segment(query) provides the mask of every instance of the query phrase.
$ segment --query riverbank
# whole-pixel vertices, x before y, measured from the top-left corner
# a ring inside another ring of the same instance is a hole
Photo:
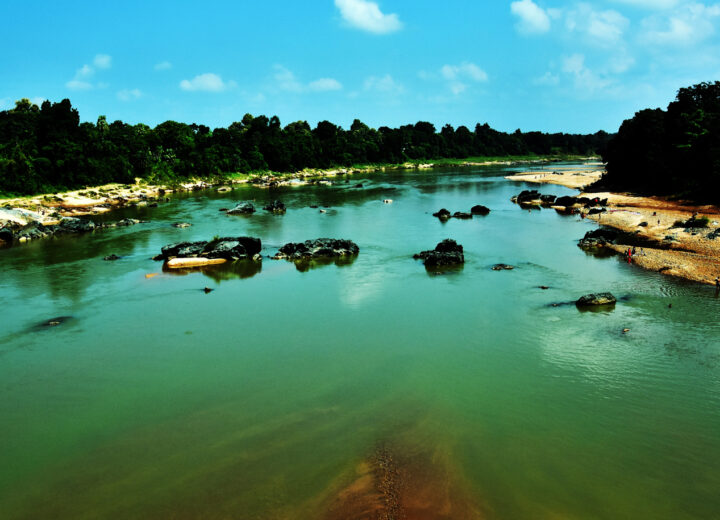
[[[11,198],[0,198],[0,208],[5,208],[5,212],[0,212],[0,227],[9,220],[22,225],[35,221],[44,224],[54,224],[64,217],[75,217],[99,214],[130,205],[154,204],[173,192],[183,192],[214,188],[223,191],[231,190],[233,185],[251,183],[264,187],[297,186],[309,184],[344,175],[377,173],[392,170],[421,170],[433,168],[531,164],[544,164],[564,159],[560,157],[526,158],[473,158],[466,160],[443,160],[432,162],[408,162],[400,164],[367,165],[348,168],[308,169],[293,173],[264,172],[247,174],[235,174],[209,182],[204,179],[190,179],[183,183],[167,184],[148,184],[139,180],[134,184],[110,184],[69,191]]]
[[[637,251],[631,262],[641,267],[668,275],[706,284],[715,284],[716,277],[720,276],[720,207],[709,205],[698,205],[683,201],[676,201],[661,197],[646,197],[629,194],[592,192],[579,194],[583,197],[607,199],[607,211],[591,215],[585,210],[581,210],[584,217],[625,233],[613,244],[605,244],[606,248],[624,254],[635,245]],[[602,176],[603,170],[589,163],[587,168],[561,170],[557,173],[527,172],[505,177],[510,180],[543,184],[550,183],[580,190],[596,181]],[[679,225],[691,219],[695,215],[701,227],[683,227]],[[702,217],[708,218],[706,223]]]

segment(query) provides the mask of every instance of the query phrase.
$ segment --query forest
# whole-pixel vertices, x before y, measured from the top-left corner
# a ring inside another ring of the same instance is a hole
[[[601,153],[612,136],[604,131],[589,135],[531,132],[504,133],[493,129],[487,124],[477,124],[473,131],[464,126],[445,125],[438,131],[432,123],[424,122],[393,128],[383,126],[375,130],[356,119],[348,130],[327,121],[321,121],[313,128],[305,121],[293,122],[283,127],[278,117],[246,115],[226,128],[211,129],[204,125],[167,121],[152,128],[144,124],[127,124],[121,121],[108,122],[104,115],[95,122],[81,122],[79,114],[68,99],[57,102],[44,101],[40,107],[23,98],[10,110],[0,112],[0,192],[7,194],[29,194],[58,191],[114,182],[133,183],[137,177],[152,183],[168,183],[187,178],[216,178],[232,174],[267,171],[294,172],[307,168],[329,168],[342,166],[401,163],[412,160],[463,159],[473,157],[575,155],[589,156]]]
[[[665,109],[647,109],[637,112],[634,117],[623,122],[617,134],[612,137],[602,155],[608,172],[594,188],[615,191],[631,191],[642,194],[659,195],[670,195],[705,202],[720,203],[720,82],[702,83],[680,89],[675,99]]]

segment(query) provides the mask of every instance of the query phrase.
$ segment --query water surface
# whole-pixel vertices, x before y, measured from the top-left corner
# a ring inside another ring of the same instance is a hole
[[[226,195],[209,191],[180,196],[155,208],[126,209],[101,218],[144,217],[149,223],[0,249],[2,318],[0,336],[0,509],[2,518],[320,518],[327,499],[377,446],[389,445],[442,459],[453,482],[464,487],[489,518],[714,518],[720,509],[720,305],[711,288],[675,280],[626,264],[617,257],[597,258],[580,250],[575,242],[595,224],[548,210],[528,212],[510,203],[509,198],[527,186],[503,180],[507,167],[374,174],[335,184],[267,190],[244,186]],[[215,236],[260,236],[267,256],[286,242],[321,237],[352,239],[362,252],[349,266],[320,265],[303,272],[289,262],[266,259],[257,268],[245,263],[181,275],[166,272],[150,258],[169,242],[210,239]],[[443,275],[429,274],[412,256],[446,238],[454,238],[466,248],[464,269]],[[609,290],[622,299],[612,312],[580,312],[572,305],[552,307],[590,292]],[[289,207],[285,215],[228,216],[218,210],[249,199],[260,206],[277,197]],[[490,216],[442,223],[430,215],[441,208],[467,211],[477,203],[492,208]],[[564,187],[543,186],[543,193],[570,194]],[[491,271],[499,261],[517,266],[513,271]],[[68,317],[55,327],[42,326],[49,318]],[[194,224],[185,230],[169,226],[180,220]],[[112,252],[124,258],[111,263],[101,259]],[[365,179],[365,189],[351,188]]]

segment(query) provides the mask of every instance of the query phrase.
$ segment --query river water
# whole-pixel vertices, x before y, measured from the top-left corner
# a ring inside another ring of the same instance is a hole
[[[508,201],[527,186],[502,179],[512,167],[488,167],[374,174],[329,186],[288,187],[270,191],[247,186],[225,194],[208,191],[180,196],[155,208],[130,208],[101,218],[143,217],[147,223],[0,250],[0,518],[320,518],[333,493],[352,481],[353,470],[380,445],[427,456],[442,471],[437,481],[461,487],[487,519],[604,518],[717,518],[720,510],[720,303],[712,289],[645,271],[614,257],[599,258],[582,252],[575,243],[595,224],[548,210],[527,212]],[[319,265],[304,271],[289,262],[264,259],[260,268],[247,263],[180,275],[165,272],[150,258],[169,242],[209,239],[215,236],[260,236],[266,256],[286,242],[322,237],[352,239],[361,251],[351,265]],[[429,273],[412,256],[446,238],[454,238],[465,247],[465,269],[440,275]],[[573,305],[551,306],[593,292],[610,290],[620,299],[613,311],[581,312]],[[258,206],[278,197],[289,207],[285,215],[230,216],[218,210],[251,199]],[[492,208],[490,216],[442,223],[430,215],[441,208],[467,211],[477,203]],[[499,261],[517,266],[512,272],[490,270]],[[571,194],[565,187],[543,186],[543,193]],[[41,324],[54,317],[68,317],[52,328]],[[114,263],[101,260],[112,252],[123,257]],[[193,223],[184,230],[170,226],[179,220]]]

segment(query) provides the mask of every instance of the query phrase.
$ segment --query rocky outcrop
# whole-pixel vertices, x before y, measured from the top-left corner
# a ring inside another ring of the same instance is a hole
[[[470,212],[474,215],[480,215],[484,216],[489,214],[490,213],[490,209],[483,205],[476,205],[472,207]]]
[[[578,307],[587,307],[606,306],[610,306],[615,305],[617,300],[611,293],[607,292],[601,293],[596,293],[585,295],[580,298],[575,302]]]
[[[282,246],[273,258],[276,259],[299,260],[344,258],[351,257],[359,255],[359,246],[350,240],[339,239],[320,238],[297,243],[288,243]]]
[[[515,196],[511,198],[511,201],[521,205],[528,204],[541,204],[541,194],[536,190],[523,190],[522,192]]]
[[[438,218],[442,221],[446,221],[450,219],[452,215],[450,211],[444,208],[443,208],[438,211],[439,212],[433,213],[433,216]]]
[[[583,249],[594,249],[602,247],[608,244],[612,244],[619,234],[617,231],[607,228],[600,228],[595,230],[587,232],[583,238],[579,241],[578,246]]]
[[[256,211],[254,206],[250,202],[246,202],[237,205],[237,206],[227,211],[227,214],[234,215],[241,215],[245,214],[245,215],[254,213]]]
[[[425,266],[431,268],[445,266],[461,265],[464,264],[464,258],[463,247],[454,240],[450,239],[446,239],[436,245],[435,249],[422,252],[414,255],[413,258],[423,260]]]
[[[164,246],[161,250],[161,254],[153,258],[156,260],[169,260],[173,258],[195,258],[235,260],[244,259],[257,258],[261,250],[261,240],[258,238],[241,236],[243,237],[230,237],[216,238],[210,241],[184,242]]]
[[[55,234],[70,233],[83,233],[95,230],[96,226],[94,222],[86,219],[74,218],[68,217],[62,219],[58,225],[54,227]]]
[[[277,214],[282,214],[286,212],[286,208],[285,204],[278,200],[276,200],[263,207],[264,210]]]

